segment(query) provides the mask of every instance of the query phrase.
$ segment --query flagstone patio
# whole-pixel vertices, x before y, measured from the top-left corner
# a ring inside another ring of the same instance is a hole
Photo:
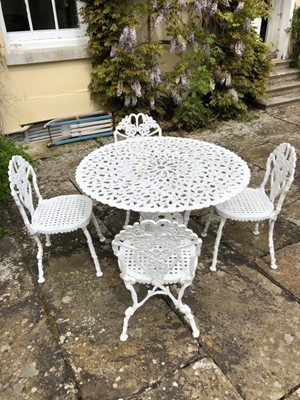
[[[44,265],[46,282],[40,286],[37,282],[36,253],[35,243],[27,233],[15,204],[11,203],[7,209],[0,209],[0,215],[8,225],[7,233],[0,239],[0,268],[0,365],[1,369],[0,398],[4,400],[274,400],[300,400],[300,164],[299,160],[295,180],[286,198],[283,209],[275,225],[274,239],[278,266],[277,270],[270,270],[267,235],[268,224],[263,224],[259,237],[252,234],[253,225],[227,221],[220,247],[217,272],[210,272],[209,268],[218,221],[216,217],[203,244],[197,274],[193,284],[186,292],[184,300],[191,307],[200,331],[200,339],[193,339],[189,325],[167,299],[160,297],[149,300],[130,320],[127,342],[120,341],[124,312],[131,302],[131,297],[119,275],[117,260],[111,250],[111,241],[122,228],[126,212],[95,203],[95,214],[107,239],[105,243],[97,242],[95,230],[90,229],[104,276],[97,279],[84,235],[79,231],[53,237],[52,246],[45,249]],[[300,155],[300,105],[292,105],[257,113],[259,118],[246,122],[232,121],[217,123],[209,129],[180,135],[213,142],[234,151],[247,161],[252,172],[251,185],[259,185],[263,176],[267,156],[279,143],[286,141],[295,146],[296,152]],[[97,147],[113,141],[111,136],[98,141],[91,140],[49,148],[42,142],[30,145],[29,150],[36,160],[36,170],[42,195],[46,197],[61,194],[79,193],[74,174],[78,164],[84,156]],[[208,209],[192,212],[189,227],[200,235],[208,215]],[[132,213],[131,222],[137,220],[137,213]],[[175,132],[166,135],[179,135]]]

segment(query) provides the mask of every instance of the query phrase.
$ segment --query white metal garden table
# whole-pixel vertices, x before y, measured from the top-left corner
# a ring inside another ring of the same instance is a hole
[[[187,138],[167,137],[146,137],[120,141],[100,147],[85,157],[80,163],[76,171],[76,181],[83,192],[99,202],[125,210],[131,210],[143,213],[164,213],[185,212],[200,209],[219,204],[238,194],[248,185],[250,177],[250,171],[245,161],[233,152],[212,143]]]

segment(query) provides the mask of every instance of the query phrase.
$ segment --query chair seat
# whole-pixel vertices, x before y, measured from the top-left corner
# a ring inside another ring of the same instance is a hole
[[[221,217],[239,221],[258,221],[268,219],[274,210],[274,206],[267,195],[263,189],[259,188],[245,188],[240,194],[229,200],[221,204],[216,206],[216,210]]]
[[[36,209],[33,216],[32,224],[39,233],[46,234],[50,234],[70,232],[86,226],[90,220],[92,212],[92,200],[84,195],[69,195],[67,196],[59,196],[42,200]]]
[[[124,279],[133,278],[136,282],[146,284],[155,284],[155,280],[160,274],[158,270],[154,275],[152,270],[148,272],[146,268],[140,267],[148,264],[149,258],[140,256],[137,260],[133,259],[136,255],[134,250],[122,248],[119,254],[121,272],[123,270],[122,265],[126,266],[126,273],[123,273],[122,278]],[[197,265],[192,266],[192,270],[189,270],[187,266],[189,265],[192,257],[192,250],[194,252],[194,248],[186,248],[179,250],[179,257],[175,262],[176,255],[170,256],[165,263],[170,265],[170,269],[163,276],[163,282],[167,285],[180,282],[180,281],[185,282],[188,280],[193,278]]]

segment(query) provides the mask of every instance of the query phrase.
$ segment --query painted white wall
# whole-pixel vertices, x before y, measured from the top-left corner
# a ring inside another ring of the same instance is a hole
[[[0,64],[0,78],[1,98],[0,103],[1,129],[3,133],[8,134],[22,131],[24,125],[29,125],[33,123],[66,116],[77,115],[88,113],[101,109],[100,105],[95,104],[90,98],[90,92],[88,88],[91,74],[91,63],[89,58],[52,62],[30,63],[22,65],[7,65],[5,55],[4,43],[2,41],[2,61]]]

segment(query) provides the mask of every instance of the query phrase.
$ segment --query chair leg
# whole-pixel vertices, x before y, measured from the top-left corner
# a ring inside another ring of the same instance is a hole
[[[48,234],[46,234],[46,245],[47,247],[51,246],[51,244],[50,235]]]
[[[130,217],[130,210],[126,210],[126,215],[125,222],[123,228],[124,228],[128,225]]]
[[[187,211],[186,212],[185,210],[183,219],[184,221],[184,225],[187,227],[189,220],[191,211],[189,210]]]
[[[38,261],[38,283],[43,283],[45,282],[43,266],[42,261],[43,253],[43,249],[42,244],[37,234],[35,235],[33,235],[38,247],[37,259]]]
[[[189,282],[188,284],[182,285],[179,291],[178,297],[176,300],[176,297],[172,295],[172,294],[169,290],[169,296],[172,300],[175,306],[184,314],[185,314],[188,319],[192,329],[193,335],[194,339],[195,338],[199,337],[200,333],[199,330],[196,325],[194,318],[194,316],[191,311],[190,307],[182,302],[182,298],[185,290],[190,284]]]
[[[98,258],[96,254],[94,246],[89,232],[86,227],[82,229],[87,239],[88,244],[92,258],[93,258],[96,271],[96,276],[100,277],[104,274],[103,273],[101,270]]]
[[[255,235],[259,235],[259,223],[258,221],[255,225],[255,227],[253,231],[254,236]]]
[[[273,269],[277,269],[277,266],[275,256],[274,245],[273,238],[273,234],[275,222],[275,220],[269,220],[269,244],[271,263],[271,268]]]
[[[214,214],[214,208],[212,205],[210,208],[210,213],[206,222],[204,229],[201,234],[202,237],[206,237],[207,236],[207,232],[211,222],[212,222]]]
[[[216,265],[217,261],[218,252],[220,241],[222,234],[223,227],[227,219],[221,218],[220,224],[218,229],[216,238],[214,246],[213,258],[212,263],[210,269],[212,271],[217,271]]]
[[[103,235],[100,228],[97,220],[94,214],[93,212],[91,218],[96,230],[100,240],[100,242],[104,242],[106,239]]]
[[[125,312],[125,315],[123,323],[123,327],[122,332],[120,338],[121,341],[126,341],[128,337],[127,331],[128,327],[128,323],[130,318],[135,312],[138,308],[142,306],[150,296],[146,296],[144,300],[139,303],[138,301],[138,297],[133,285],[129,282],[128,281],[124,281],[126,288],[130,291],[133,303],[133,305],[127,308]]]

